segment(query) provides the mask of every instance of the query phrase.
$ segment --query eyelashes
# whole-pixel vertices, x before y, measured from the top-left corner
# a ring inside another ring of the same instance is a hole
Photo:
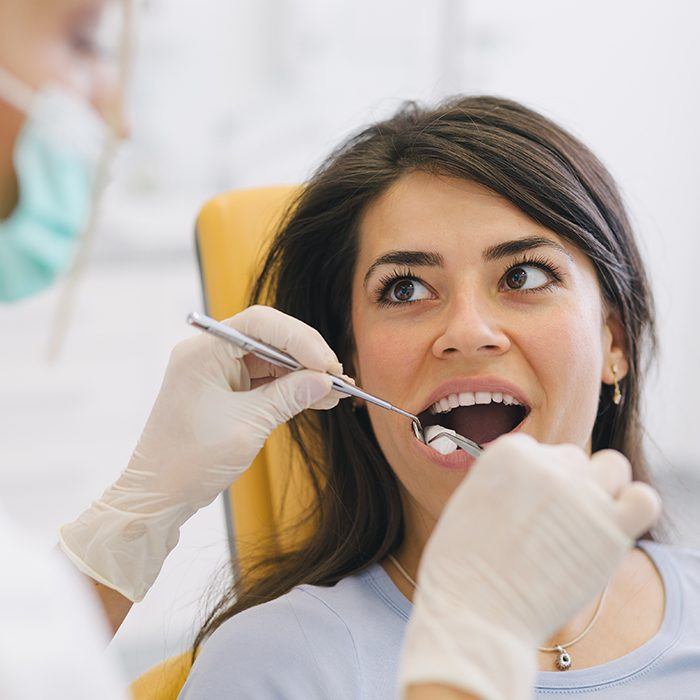
[[[537,268],[543,271],[549,275],[551,279],[549,283],[535,289],[519,290],[508,290],[511,291],[534,292],[539,291],[552,290],[553,286],[563,283],[564,275],[560,267],[548,258],[541,255],[534,255],[530,256],[525,256],[518,262],[507,265],[500,280],[504,280],[509,272],[515,269],[528,266]]]
[[[525,255],[514,263],[509,263],[504,269],[499,282],[499,289],[509,293],[528,294],[552,291],[563,283],[565,275],[557,265],[547,257],[540,255]],[[397,268],[379,278],[377,290],[375,294],[375,302],[380,306],[400,306],[415,303],[424,299],[399,301],[389,298],[389,294],[394,286],[399,282],[414,281],[427,288],[427,284],[408,267]],[[537,268],[547,274],[549,281],[535,288],[521,288],[503,287],[509,272],[526,267]]]
[[[402,269],[395,269],[391,272],[380,277],[378,281],[378,289],[375,301],[381,306],[403,305],[409,303],[415,302],[401,302],[388,299],[388,294],[393,286],[399,281],[414,280],[422,282],[408,267]]]

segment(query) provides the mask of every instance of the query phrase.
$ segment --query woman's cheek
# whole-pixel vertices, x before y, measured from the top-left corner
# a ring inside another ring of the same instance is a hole
[[[592,319],[586,309],[570,309],[566,312],[551,314],[537,326],[537,331],[524,334],[518,342],[543,392],[544,402],[538,421],[542,435],[535,436],[542,441],[554,444],[568,442],[585,446],[588,442],[596,416],[600,384],[601,349],[600,334],[600,324]]]
[[[536,318],[529,318],[526,326],[521,327],[518,334],[517,343],[524,352],[528,361],[535,369],[539,368],[546,375],[559,373],[565,368],[569,370],[580,362],[584,367],[594,364],[599,360],[601,331],[599,314],[596,310],[577,305],[564,305],[548,309]]]
[[[416,335],[414,328],[412,333],[410,327],[398,328],[375,322],[363,328],[362,341],[358,346],[358,355],[363,388],[370,392],[374,391],[384,398],[398,402],[406,398],[405,394],[409,389],[409,378],[413,377],[420,361],[420,353],[415,343]]]

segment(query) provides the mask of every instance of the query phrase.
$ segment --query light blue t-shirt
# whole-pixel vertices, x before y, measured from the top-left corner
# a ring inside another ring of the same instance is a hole
[[[349,577],[330,587],[302,585],[275,600],[244,611],[222,624],[205,644],[179,698],[186,700],[254,699],[259,700],[286,699],[299,700],[390,699],[396,697],[396,676],[403,635],[412,607],[380,565],[374,565],[357,575]],[[698,700],[700,696],[700,551],[640,541],[658,569],[664,583],[666,603],[662,624],[656,635],[634,651],[608,663],[580,670],[538,673],[534,698],[591,696],[598,700]]]

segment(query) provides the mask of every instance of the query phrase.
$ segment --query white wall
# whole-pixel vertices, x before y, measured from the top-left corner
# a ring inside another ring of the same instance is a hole
[[[648,0],[575,3],[505,0],[367,0],[316,2],[309,0],[149,0],[141,18],[132,105],[133,142],[124,155],[104,211],[101,239],[82,289],[61,362],[51,368],[43,362],[47,325],[55,308],[55,291],[13,308],[0,308],[0,490],[17,518],[50,546],[57,524],[77,513],[124,466],[157,391],[170,346],[188,333],[183,320],[188,311],[201,305],[191,247],[192,224],[199,204],[211,194],[226,188],[302,180],[340,138],[365,122],[389,114],[404,98],[433,99],[458,92],[490,92],[519,99],[560,121],[591,145],[620,181],[648,257],[658,298],[663,353],[658,376],[648,392],[650,432],[661,448],[659,478],[675,495],[686,542],[699,541],[697,523],[691,523],[699,499],[680,492],[697,480],[700,374],[694,360],[700,355],[695,266],[699,251],[700,140],[695,133],[700,96],[696,87],[700,54],[695,36],[700,6],[691,0],[662,4]],[[220,506],[216,503],[192,522],[155,588],[126,622],[113,647],[133,674],[188,642],[202,589],[226,554]]]

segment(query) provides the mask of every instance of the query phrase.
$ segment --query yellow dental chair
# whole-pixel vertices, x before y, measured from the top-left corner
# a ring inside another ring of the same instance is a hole
[[[270,236],[298,191],[298,187],[279,186],[226,193],[216,197],[205,204],[196,221],[195,237],[206,313],[219,320],[232,316],[246,307],[250,288]],[[290,448],[285,429],[281,428],[273,433],[249,470],[223,495],[231,554],[234,558],[245,544],[258,542],[265,538],[278,538],[286,523],[300,513],[307,495],[303,478],[295,478],[295,467],[290,478]],[[170,658],[146,672],[131,685],[131,695],[136,700],[175,700],[185,682],[190,669],[190,652]]]

